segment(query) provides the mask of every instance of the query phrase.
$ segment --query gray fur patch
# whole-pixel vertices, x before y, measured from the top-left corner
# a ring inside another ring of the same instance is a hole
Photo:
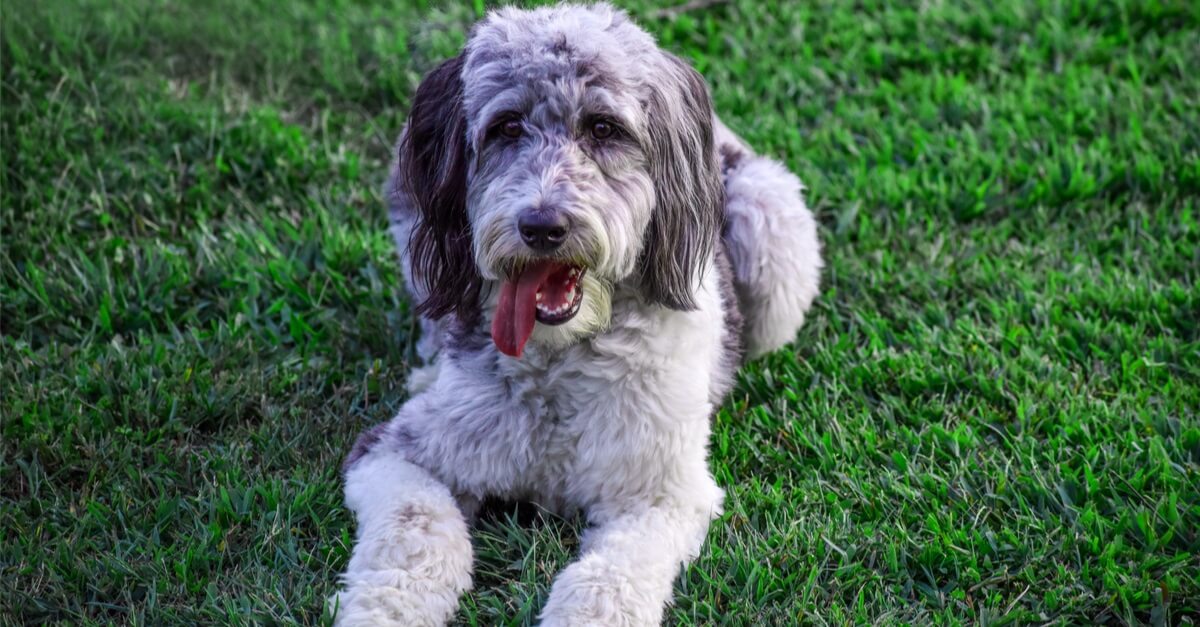
[[[719,287],[723,311],[722,352],[719,371],[715,375],[710,390],[710,398],[715,406],[719,405],[732,388],[736,372],[741,365],[744,357],[743,335],[743,317],[739,309],[737,295],[734,283],[734,273],[723,244],[717,248],[715,259],[715,269],[719,276]]]
[[[729,143],[722,143],[718,146],[722,175],[727,176],[740,165],[743,160],[748,156],[746,151],[736,145]]]
[[[348,471],[361,459],[377,446],[386,433],[388,423],[384,422],[376,425],[368,429],[360,434],[353,445],[350,452],[343,463],[342,470],[343,474]]]

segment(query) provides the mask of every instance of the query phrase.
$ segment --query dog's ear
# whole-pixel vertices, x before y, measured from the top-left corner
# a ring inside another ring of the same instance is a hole
[[[648,109],[648,166],[655,189],[656,205],[653,210],[639,262],[643,288],[650,300],[676,310],[695,309],[693,285],[701,274],[719,235],[723,218],[724,191],[713,139],[711,99],[703,77],[682,60],[665,52],[664,72],[652,86]]]
[[[426,297],[416,308],[417,313],[436,319],[450,313],[466,319],[478,309],[478,297],[483,283],[473,259],[471,231],[466,206],[466,195],[468,162],[462,78],[463,54],[442,63],[427,75],[417,89],[399,148],[397,175],[400,189],[414,201],[419,217],[410,235],[409,252],[412,277],[423,287]]]

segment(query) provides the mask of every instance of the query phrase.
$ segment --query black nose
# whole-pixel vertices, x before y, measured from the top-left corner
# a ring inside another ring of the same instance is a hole
[[[518,229],[523,241],[532,249],[544,252],[554,250],[561,246],[566,239],[569,231],[569,225],[566,217],[557,211],[537,208],[531,208],[522,212],[518,219]]]

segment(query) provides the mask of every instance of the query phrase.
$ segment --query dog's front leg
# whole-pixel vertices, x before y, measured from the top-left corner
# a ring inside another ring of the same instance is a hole
[[[568,567],[557,577],[542,615],[542,626],[547,627],[574,626],[647,626],[660,624],[664,608],[671,598],[673,582],[681,567],[697,556],[711,520],[720,514],[722,491],[706,476],[707,482],[686,499],[669,502],[618,515],[590,530],[584,537],[584,549],[578,560]]]
[[[335,598],[337,625],[444,625],[456,612],[459,596],[471,586],[472,552],[466,521],[449,489],[424,469],[411,462],[400,448],[387,441],[392,435],[386,425],[363,436],[345,471],[345,502],[357,517],[358,531],[350,563],[342,579],[345,589]],[[365,452],[357,450],[364,440],[381,440],[367,443]]]

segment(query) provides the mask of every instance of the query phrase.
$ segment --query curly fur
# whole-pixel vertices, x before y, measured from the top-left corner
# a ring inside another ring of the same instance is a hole
[[[711,413],[729,388],[744,351],[756,356],[791,341],[818,291],[821,260],[815,221],[802,200],[802,185],[783,165],[755,153],[715,117],[704,81],[686,63],[663,51],[622,12],[604,4],[492,12],[474,29],[462,54],[433,71],[418,89],[387,188],[392,231],[401,253],[409,291],[422,312],[419,351],[427,364],[409,380],[413,396],[392,420],[363,434],[345,464],[346,502],[358,520],[357,541],[336,602],[338,623],[415,625],[447,623],[471,580],[471,547],[466,523],[487,496],[534,501],[555,512],[582,513],[590,524],[579,558],[558,576],[540,616],[544,625],[658,625],[678,571],[698,554],[710,522],[721,513],[723,494],[706,467]],[[531,207],[563,213],[571,225],[570,236],[555,255],[587,265],[582,311],[564,325],[538,325],[519,359],[499,353],[488,334],[500,283],[518,265],[535,257],[515,231],[516,215]],[[495,141],[496,119],[518,110],[527,131],[518,142]],[[600,142],[582,130],[599,114],[619,125],[621,133]]]

